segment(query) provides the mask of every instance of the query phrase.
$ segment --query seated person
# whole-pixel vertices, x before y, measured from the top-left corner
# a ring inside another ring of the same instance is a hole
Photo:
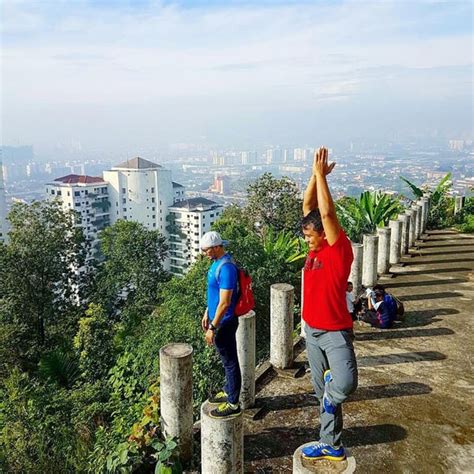
[[[387,329],[392,327],[395,316],[384,300],[384,292],[380,289],[376,289],[375,291],[367,290],[371,292],[367,294],[368,298],[368,311],[361,317],[362,321],[369,323],[373,326],[382,329]]]
[[[353,321],[357,320],[357,308],[359,305],[359,298],[355,298],[353,292],[353,283],[349,281],[348,280],[346,291],[346,300],[347,308],[349,312],[351,315]]]

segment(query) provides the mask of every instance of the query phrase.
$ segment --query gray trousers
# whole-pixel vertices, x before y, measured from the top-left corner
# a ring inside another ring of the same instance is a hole
[[[357,387],[358,379],[357,365],[352,341],[354,337],[352,330],[334,331],[327,331],[314,329],[306,325],[306,343],[308,359],[311,370],[312,382],[316,396],[320,402],[320,441],[337,448],[341,445],[341,437],[343,426],[342,404],[350,394],[354,392]],[[323,377],[324,370],[331,369],[332,380],[326,384],[326,394],[332,404],[337,406],[336,413],[332,415],[324,411],[322,400],[325,388]]]

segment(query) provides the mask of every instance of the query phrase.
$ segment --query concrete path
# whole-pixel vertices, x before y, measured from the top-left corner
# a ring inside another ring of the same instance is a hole
[[[344,406],[345,416],[344,442],[356,460],[358,473],[417,473],[474,472],[473,350],[474,284],[474,236],[447,231],[431,231],[425,240],[402,267],[393,268],[394,278],[380,281],[405,302],[406,320],[389,331],[356,326],[356,347],[360,376],[359,389]],[[263,408],[256,420],[247,419],[245,429],[245,473],[292,472],[292,454],[298,446],[317,438],[318,429],[318,409],[309,378],[304,372],[300,377],[292,378],[291,374],[279,373],[266,382],[257,394],[257,404]],[[314,472],[343,472],[347,464],[317,461]],[[298,356],[296,365],[305,363],[306,356],[304,349]]]

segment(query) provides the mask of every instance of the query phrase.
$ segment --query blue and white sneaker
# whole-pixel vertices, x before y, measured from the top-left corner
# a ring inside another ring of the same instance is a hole
[[[333,415],[336,413],[337,406],[333,404],[330,400],[327,395],[326,390],[325,389],[323,396],[323,407],[325,412],[330,414]],[[333,380],[332,377],[331,372],[330,370],[326,370],[323,375],[323,377],[325,385],[328,383]]]
[[[328,397],[325,391],[323,395],[323,400],[322,400],[324,411],[329,414],[333,415],[336,413],[337,407],[338,406],[334,405]]]
[[[334,461],[343,461],[346,457],[345,451],[343,447],[335,448],[327,444],[319,442],[316,444],[302,448],[302,454],[304,458],[313,460],[322,459],[326,459]]]
[[[329,369],[324,372],[323,377],[324,383],[326,384],[331,381],[332,381],[332,377],[330,369]]]

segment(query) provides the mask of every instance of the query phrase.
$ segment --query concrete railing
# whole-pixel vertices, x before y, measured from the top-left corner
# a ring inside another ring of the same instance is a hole
[[[401,213],[396,220],[390,220],[388,227],[377,228],[377,234],[367,234],[363,236],[363,244],[352,243],[354,259],[352,265],[349,279],[354,285],[353,293],[356,298],[360,294],[361,286],[370,287],[375,285],[379,277],[390,277],[390,268],[395,265],[400,264],[402,257],[410,256],[409,249],[414,247],[426,229],[428,219],[430,196],[425,195],[408,209]]]

